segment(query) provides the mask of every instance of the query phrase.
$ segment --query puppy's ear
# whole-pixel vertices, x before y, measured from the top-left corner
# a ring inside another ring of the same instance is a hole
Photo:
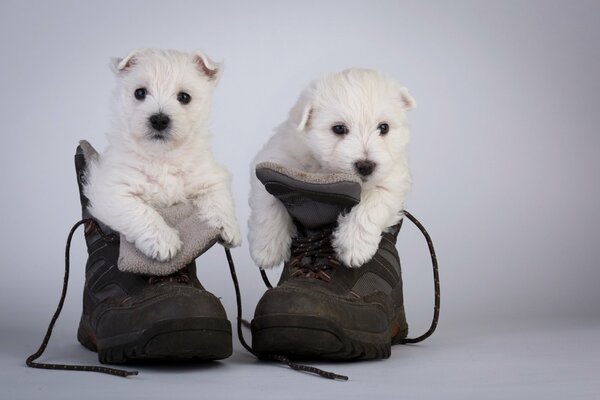
[[[308,126],[310,121],[310,119],[312,112],[312,105],[310,104],[306,104],[302,110],[301,116],[297,126],[297,129],[301,131],[305,130]]]
[[[130,70],[137,62],[137,56],[140,50],[134,50],[125,57],[123,58],[111,58],[111,67],[114,72],[118,74]]]
[[[194,61],[198,69],[209,81],[218,82],[219,78],[220,78],[223,67],[223,63],[218,63],[209,58],[207,55],[200,51],[196,51],[194,54]]]
[[[313,106],[308,94],[307,93],[303,93],[294,107],[290,110],[290,119],[299,131],[303,131],[309,126],[311,115],[313,111]]]
[[[416,102],[406,87],[400,87],[400,97],[405,109],[410,110],[416,108]]]

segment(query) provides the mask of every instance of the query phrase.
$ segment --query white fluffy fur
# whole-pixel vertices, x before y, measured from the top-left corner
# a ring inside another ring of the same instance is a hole
[[[348,213],[339,217],[338,226],[334,233],[333,245],[340,260],[350,267],[357,267],[370,260],[377,250],[382,231],[401,220],[406,195],[412,183],[406,159],[405,148],[409,141],[409,133],[406,123],[406,110],[413,108],[416,104],[406,89],[389,78],[371,70],[361,69],[349,69],[313,82],[301,95],[297,103],[291,111],[288,120],[277,128],[276,132],[255,158],[251,173],[249,236],[251,255],[256,264],[262,268],[274,267],[289,258],[291,238],[296,234],[294,224],[282,204],[267,192],[254,173],[254,166],[261,161],[271,161],[310,172],[336,172],[355,173],[354,162],[366,159],[378,163],[373,174],[363,179],[361,201]],[[332,125],[345,124],[350,132],[342,137],[331,132]],[[378,126],[384,122],[390,125],[390,131],[385,135],[381,135]]]
[[[90,212],[97,218],[122,234],[147,256],[162,261],[170,260],[181,247],[180,234],[157,213],[156,208],[191,201],[199,210],[200,216],[211,226],[219,229],[227,246],[238,246],[241,240],[230,189],[230,176],[224,168],[216,164],[209,147],[209,117],[213,91],[221,70],[221,65],[215,63],[202,53],[186,53],[170,50],[143,49],[134,51],[123,59],[113,61],[118,81],[114,104],[114,125],[108,136],[109,145],[98,161],[90,164],[85,192],[90,201]],[[147,119],[159,111],[170,116],[171,125],[162,139],[157,139]],[[188,93],[192,99],[189,104],[182,104],[176,99],[180,91]],[[137,88],[147,88],[147,97],[142,101],[136,99],[134,93]]]

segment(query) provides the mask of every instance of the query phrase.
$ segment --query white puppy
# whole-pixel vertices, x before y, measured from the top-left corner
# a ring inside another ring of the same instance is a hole
[[[405,151],[409,138],[405,111],[415,107],[415,102],[407,90],[389,78],[371,70],[361,69],[349,69],[313,82],[301,95],[299,100],[290,113],[288,120],[278,127],[275,134],[254,159],[251,182],[249,233],[251,256],[260,268],[270,268],[289,258],[291,238],[295,235],[295,227],[283,205],[266,191],[254,174],[254,167],[258,162],[271,161],[310,172],[332,173],[339,172],[360,174],[362,180],[361,202],[345,215],[340,215],[333,239],[333,246],[339,259],[349,267],[358,267],[371,259],[377,250],[383,230],[395,224],[401,219],[405,198],[411,183]]]
[[[124,58],[113,60],[118,82],[114,105],[114,125],[108,136],[109,145],[97,163],[91,163],[84,194],[89,198],[92,215],[122,234],[147,256],[165,262],[177,253],[182,244],[177,231],[165,222],[155,209],[183,202],[191,202],[198,207],[200,215],[210,226],[220,229],[223,241],[229,246],[238,246],[241,240],[230,189],[230,177],[224,168],[216,164],[209,147],[209,117],[213,91],[222,68],[202,53],[186,53],[170,50],[143,49],[134,51]]]

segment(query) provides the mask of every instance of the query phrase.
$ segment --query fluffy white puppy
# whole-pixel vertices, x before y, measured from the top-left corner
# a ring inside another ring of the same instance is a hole
[[[108,135],[109,145],[98,161],[90,165],[84,193],[89,198],[92,215],[122,234],[147,256],[162,261],[170,260],[182,246],[178,231],[167,224],[155,209],[183,202],[191,202],[198,207],[200,215],[210,226],[220,229],[223,241],[229,246],[238,246],[241,240],[230,189],[230,177],[226,170],[215,162],[209,147],[209,117],[213,92],[222,68],[202,53],[185,53],[172,50],[143,49],[134,51],[124,58],[113,60],[118,82],[114,104],[114,125]]]
[[[395,224],[402,218],[405,198],[411,183],[405,150],[410,138],[406,122],[406,111],[416,106],[415,102],[406,88],[375,71],[355,68],[336,73],[314,82],[304,91],[290,113],[288,120],[277,128],[276,132],[255,158],[252,171],[250,201],[249,240],[252,259],[260,268],[270,268],[289,258],[291,239],[295,234],[295,226],[282,204],[266,191],[254,174],[254,167],[258,162],[271,161],[310,172],[327,173],[341,172],[359,174],[362,180],[361,202],[348,213],[339,217],[332,243],[339,259],[349,267],[358,267],[371,259],[377,250],[383,230]]]

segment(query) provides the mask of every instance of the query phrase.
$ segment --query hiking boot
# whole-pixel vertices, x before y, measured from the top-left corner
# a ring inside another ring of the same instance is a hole
[[[83,297],[83,310],[77,336],[80,344],[97,353],[101,363],[122,363],[133,360],[159,359],[164,360],[215,360],[229,357],[232,352],[231,326],[224,309],[218,298],[204,289],[197,278],[195,261],[191,262],[171,275],[163,276],[151,276],[121,271],[117,268],[119,257],[119,234],[91,216],[87,208],[88,200],[84,195],[82,188],[85,180],[86,158],[85,151],[79,145],[75,156],[75,160],[83,217],[88,220],[85,225],[85,237],[89,256],[86,265],[86,276]]]
[[[361,186],[359,180],[351,175],[315,175],[287,169],[272,163],[260,163],[256,170],[257,177],[265,186],[266,190],[282,202],[295,223],[298,232],[291,245],[291,257],[285,264],[277,286],[266,291],[257,305],[252,323],[252,348],[260,355],[284,355],[290,357],[341,360],[386,358],[390,356],[392,344],[401,342],[406,338],[408,330],[403,303],[402,281],[399,257],[395,244],[401,223],[386,230],[382,235],[378,251],[372,259],[359,268],[348,268],[339,261],[331,244],[332,234],[340,214],[347,212],[360,201]]]

